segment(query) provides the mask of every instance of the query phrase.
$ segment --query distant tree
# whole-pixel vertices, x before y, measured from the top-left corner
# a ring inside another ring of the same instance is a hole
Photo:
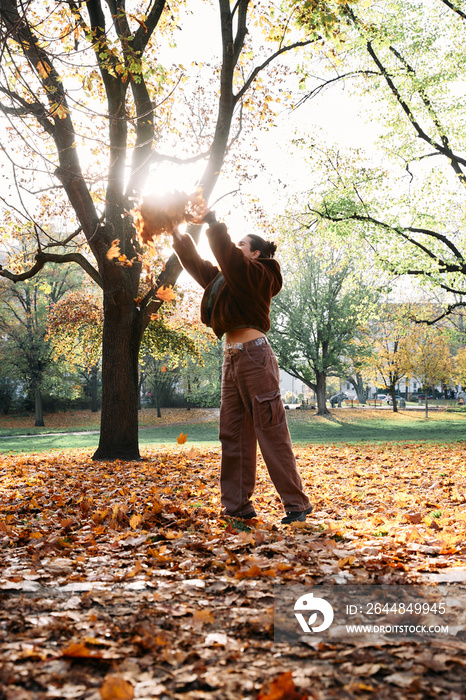
[[[42,390],[45,379],[53,364],[53,347],[47,337],[47,322],[49,307],[60,299],[66,292],[79,283],[71,267],[66,269],[52,269],[40,278],[25,281],[12,286],[4,281],[0,281],[0,331],[4,334],[3,355],[2,361],[10,366],[14,374],[25,383],[34,401],[35,411],[35,426],[44,426],[44,419],[42,401]]]
[[[409,374],[419,379],[425,392],[425,415],[428,416],[428,396],[429,390],[433,391],[436,384],[450,382],[453,374],[453,363],[448,345],[442,333],[434,326],[427,326],[423,324],[416,324],[407,340],[406,353],[409,363]]]
[[[367,334],[373,349],[370,361],[372,369],[372,380],[378,384],[382,381],[385,388],[391,395],[393,411],[398,412],[397,388],[401,379],[409,374],[411,366],[408,341],[413,331],[414,325],[407,305],[391,303],[385,303],[379,307],[375,316],[368,325]]]
[[[459,349],[454,359],[454,376],[457,384],[460,384],[464,391],[466,387],[466,348],[465,347]]]
[[[50,307],[47,324],[47,339],[52,343],[54,360],[64,362],[73,370],[79,371],[88,387],[88,392],[91,398],[91,410],[95,413],[98,409],[98,372],[100,363],[103,317],[101,300],[92,292],[79,289],[68,294]]]
[[[326,404],[326,381],[328,376],[346,376],[349,369],[360,355],[363,336],[362,327],[371,313],[378,294],[363,264],[363,256],[329,239],[325,230],[313,230],[310,237],[301,221],[299,232],[293,231],[281,245],[281,250],[286,250],[286,259],[283,263],[284,287],[278,296],[273,299],[271,316],[272,328],[269,334],[281,368],[313,390],[316,394],[318,414],[323,415],[329,413]]]
[[[211,407],[220,407],[221,387],[223,356],[223,342],[218,340],[212,335],[210,342],[205,344],[202,354],[202,363],[195,359],[189,359],[187,364],[181,371],[181,378],[184,384],[188,405]]]

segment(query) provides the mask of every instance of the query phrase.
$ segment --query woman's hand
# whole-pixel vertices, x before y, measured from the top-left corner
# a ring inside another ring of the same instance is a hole
[[[183,240],[182,239],[182,235],[179,230],[178,226],[173,226],[172,229],[172,234],[175,239],[179,241]]]
[[[207,212],[204,216],[202,220],[203,223],[207,223],[210,226],[214,225],[217,221],[216,217],[215,212],[211,211],[212,210],[207,210]]]

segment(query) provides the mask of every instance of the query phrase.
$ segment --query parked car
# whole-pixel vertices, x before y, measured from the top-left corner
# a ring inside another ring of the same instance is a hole
[[[385,402],[384,401],[386,400],[387,396],[386,394],[379,394],[375,397],[377,401]]]
[[[400,395],[396,395],[396,400],[397,404],[401,407],[405,407],[406,406],[406,402],[405,398]],[[393,404],[393,400],[391,395],[388,395],[385,400],[387,404],[391,406]]]

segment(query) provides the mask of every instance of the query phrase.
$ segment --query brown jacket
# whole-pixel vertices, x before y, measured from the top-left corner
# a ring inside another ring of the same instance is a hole
[[[201,304],[201,319],[220,338],[228,331],[238,328],[255,328],[266,333],[270,327],[269,315],[271,298],[279,292],[282,286],[282,278],[278,262],[273,259],[263,258],[252,260],[246,259],[241,251],[231,240],[224,223],[216,223],[206,231],[210,246],[220,267],[201,258],[191,237],[186,233],[180,240],[174,239],[173,247],[179,258],[182,265],[205,290]],[[224,278],[214,299],[211,298],[212,286],[220,271]],[[213,306],[210,314],[208,308],[208,299]]]

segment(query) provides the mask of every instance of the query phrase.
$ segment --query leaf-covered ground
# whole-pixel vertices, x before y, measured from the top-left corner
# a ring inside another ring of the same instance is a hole
[[[138,414],[138,423],[141,428],[186,423],[199,423],[218,418],[219,409],[201,409],[195,408],[188,411],[186,408],[166,408],[162,409],[160,418],[156,414],[156,409],[150,408],[142,408]],[[45,417],[45,429],[71,430],[78,429],[99,429],[101,416],[100,411],[93,413],[87,410],[74,410],[65,412],[48,413]],[[12,429],[16,430],[29,429],[34,426],[34,417],[30,415],[9,415],[0,417],[0,429]]]
[[[0,659],[0,699],[17,700],[52,698],[85,698],[91,700],[137,698],[300,700],[307,698],[466,698],[466,642],[459,637],[427,644],[399,641],[373,645],[323,644],[316,647],[273,642],[274,586],[291,584],[399,583],[466,580],[466,474],[463,445],[315,446],[296,449],[299,467],[315,509],[304,525],[282,526],[279,501],[262,465],[254,504],[261,515],[246,528],[245,523],[220,521],[218,492],[219,450],[196,450],[187,444],[171,449],[146,451],[142,462],[93,463],[89,453],[75,451],[5,457],[0,464]]]

